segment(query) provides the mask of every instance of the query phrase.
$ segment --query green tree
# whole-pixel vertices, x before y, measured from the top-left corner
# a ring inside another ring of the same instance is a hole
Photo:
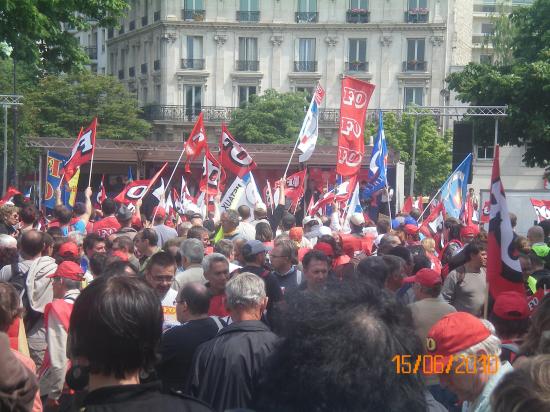
[[[39,66],[49,71],[61,71],[68,72],[82,67],[88,60],[75,37],[64,28],[63,22],[79,30],[85,30],[89,28],[92,20],[102,27],[111,27],[117,24],[117,20],[124,15],[128,8],[128,0],[67,0],[63,1],[55,0],[2,0],[0,4],[0,42],[5,42],[13,49],[12,55],[16,60]]]
[[[37,86],[29,91],[25,96],[25,104],[22,109],[23,115],[23,122],[29,136],[49,136],[75,138],[81,126],[86,127],[94,117],[98,117],[98,138],[113,139],[129,139],[142,140],[149,136],[151,127],[149,123],[139,117],[140,111],[137,100],[117,80],[110,76],[96,75],[89,72],[83,72],[78,74],[66,75],[52,75],[41,79]]]
[[[494,26],[494,32],[486,37],[484,46],[491,44],[494,58],[493,63],[499,65],[508,65],[512,63],[514,58],[513,51],[514,40],[517,35],[517,30],[509,14],[501,11],[498,15],[492,18],[491,21]]]
[[[550,161],[550,0],[537,0],[529,7],[523,7],[516,10],[511,14],[510,18],[515,28],[510,48],[513,56],[512,62],[497,62],[496,66],[482,65],[471,63],[461,72],[451,74],[448,79],[450,89],[456,91],[460,100],[475,105],[507,105],[509,116],[499,122],[499,144],[525,145],[526,150],[523,159],[528,166],[549,167]],[[486,142],[491,141],[494,120],[476,120],[476,139]]]
[[[238,141],[245,143],[260,143],[273,144],[294,143],[298,137],[305,114],[309,104],[304,93],[279,93],[272,89],[267,89],[264,94],[252,96],[249,103],[241,109],[237,109],[229,126],[230,131]]]
[[[415,194],[432,194],[441,187],[451,171],[451,154],[450,133],[442,138],[437,129],[437,125],[433,117],[426,115],[418,118],[416,156]],[[409,192],[413,145],[414,124],[415,120],[413,116],[403,115],[400,119],[393,113],[384,113],[384,129],[388,147],[399,153],[399,159],[405,163],[405,194]],[[368,124],[367,132],[373,136],[377,133],[378,124]]]

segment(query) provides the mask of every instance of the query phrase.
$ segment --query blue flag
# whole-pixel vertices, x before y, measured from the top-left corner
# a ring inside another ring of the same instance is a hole
[[[127,182],[132,182],[134,180],[131,166],[129,166],[128,171]]]
[[[447,215],[459,219],[466,200],[467,190],[467,185],[471,168],[472,154],[470,153],[449,177],[445,182],[440,190],[441,194],[441,200],[445,208]]]
[[[59,185],[60,181],[62,178],[62,169],[65,162],[67,161],[67,157],[52,151],[48,151],[47,156],[47,167],[46,184],[43,204],[46,208],[53,209],[55,206],[55,190]],[[61,197],[63,204],[72,210],[72,206],[70,201],[71,193],[67,183],[61,184]]]
[[[386,186],[387,179],[386,175],[387,171],[387,148],[383,124],[383,113],[379,111],[379,128],[373,147],[369,168],[367,185],[362,194],[362,198],[368,198],[375,192],[382,189]]]

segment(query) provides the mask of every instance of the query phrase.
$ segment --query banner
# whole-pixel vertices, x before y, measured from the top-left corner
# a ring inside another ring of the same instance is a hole
[[[96,203],[97,205],[101,205],[106,198],[106,193],[104,185],[104,176],[103,174],[101,180],[97,195],[96,196]]]
[[[517,253],[512,246],[516,236],[513,231],[507,204],[504,188],[500,179],[499,152],[498,144],[495,148],[495,152],[492,171],[490,195],[491,202],[488,238],[487,265],[487,278],[491,295],[495,298],[501,293],[505,291],[516,291],[525,295],[525,290],[520,263]]]
[[[369,198],[374,193],[386,187],[387,183],[386,172],[387,174],[387,149],[383,123],[383,114],[380,110],[379,115],[379,126],[377,135],[373,145],[372,153],[368,172],[367,185],[362,194],[362,198]]]
[[[96,136],[97,118],[94,118],[92,122],[87,129],[80,133],[79,134],[72,149],[69,159],[65,162],[63,170],[64,178],[67,183],[73,177],[82,164],[84,164],[91,160],[93,156],[95,145]]]
[[[251,172],[250,172],[241,177],[236,177],[233,182],[227,190],[222,198],[220,206],[222,211],[225,211],[231,209],[236,210],[239,206],[244,205],[249,206],[252,217],[256,204],[263,203],[255,182],[254,178]]]
[[[257,165],[252,158],[240,144],[232,137],[225,124],[222,124],[222,132],[219,143],[219,152],[218,159],[222,168],[231,172],[241,178],[249,172],[255,169]]]
[[[356,185],[356,178],[352,176],[352,178],[340,184],[331,190],[323,194],[313,206],[310,211],[310,215],[314,215],[320,208],[328,205],[334,202],[347,202],[350,198]]]
[[[443,202],[447,216],[459,219],[463,210],[467,192],[467,185],[471,168],[472,154],[470,153],[449,177],[440,189],[441,195],[441,201]]]
[[[489,223],[490,217],[490,206],[491,204],[489,199],[488,201],[484,202],[481,212],[480,219],[480,223],[485,224],[485,223]]]
[[[200,153],[207,148],[207,139],[203,121],[203,112],[201,112],[197,119],[192,131],[187,141],[184,146],[184,148],[186,155],[185,171],[190,174],[190,161],[195,160]]]
[[[306,162],[310,158],[314,151],[318,137],[319,106],[322,102],[325,95],[325,91],[318,82],[308,110],[305,117],[298,137],[298,143],[297,147],[302,153],[299,157],[299,162]]]
[[[285,198],[291,200],[291,208],[296,207],[298,203],[303,196],[305,191],[305,180],[307,169],[305,169],[286,177],[285,188]],[[275,184],[276,189],[273,195],[273,201],[274,205],[278,204],[279,200],[279,180]]]
[[[206,192],[209,196],[214,196],[218,193],[221,180],[224,180],[223,175],[223,170],[220,165],[217,159],[213,156],[208,149],[205,156],[203,160],[203,168],[202,177],[200,183],[199,188],[201,192]]]
[[[351,77],[345,77],[342,81],[342,85],[340,109],[340,126],[339,133],[336,172],[342,176],[352,176],[356,174],[360,168],[364,155],[364,125],[366,113],[369,101],[375,88],[373,84],[364,82]]]
[[[60,185],[60,181],[62,177],[63,169],[63,165],[68,158],[60,154],[50,151],[48,151],[46,165],[47,165],[46,180],[43,205],[47,208],[54,209],[56,201],[55,196],[55,191]],[[76,189],[78,182],[80,173],[78,170],[67,185],[65,181],[61,186],[61,200],[64,205],[71,209],[74,204],[74,201],[76,197]]]
[[[542,221],[550,219],[550,200],[538,200],[533,198],[529,198],[534,208],[537,218],[538,224]]]

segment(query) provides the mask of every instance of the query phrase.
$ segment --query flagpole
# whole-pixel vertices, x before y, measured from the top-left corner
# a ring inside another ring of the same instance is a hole
[[[166,193],[169,187],[170,183],[181,160],[185,151],[185,148],[180,154],[180,155],[173,170],[167,183],[163,194],[163,200],[166,196]],[[154,222],[158,209],[159,208],[155,208],[155,210],[154,214],[152,218],[152,222]]]
[[[88,187],[92,186],[91,185],[92,174],[93,166],[95,151],[95,146],[94,149],[92,152],[90,167],[89,176]]]
[[[435,200],[438,195],[441,191],[441,190],[444,185],[440,187],[440,188],[432,198],[426,207],[422,212],[418,219],[420,221],[419,224],[423,219],[423,217],[426,211],[429,210],[430,207]]]

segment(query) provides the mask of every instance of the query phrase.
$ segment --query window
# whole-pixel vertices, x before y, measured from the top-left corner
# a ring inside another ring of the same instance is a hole
[[[301,86],[297,86],[295,89],[296,92],[302,92],[306,93],[306,101],[311,101],[314,91],[314,87]]]
[[[242,71],[256,71],[259,69],[258,64],[258,59],[257,38],[245,37],[239,37],[239,58],[237,62],[237,70]]]
[[[424,51],[425,53],[425,39],[407,39],[407,61],[425,61]]]
[[[240,86],[238,87],[238,91],[239,107],[245,106],[244,105],[248,102],[249,102],[251,96],[256,94],[257,92],[257,87],[255,86]]]
[[[298,12],[317,12],[317,0],[299,0],[298,3]]]
[[[493,159],[494,157],[494,146],[478,146],[477,149],[477,158],[482,160],[489,159]]]
[[[255,12],[259,11],[259,0],[240,0],[240,6],[239,10],[243,12]]]
[[[298,39],[297,46],[295,53],[295,65],[294,70],[297,72],[313,72],[317,70],[316,53],[316,39],[302,38]]]
[[[420,106],[424,105],[423,104],[423,88],[421,87],[405,87],[404,90],[404,107],[406,108],[408,105],[413,104]]]
[[[185,114],[188,120],[192,120],[200,114],[202,105],[202,86],[198,85],[184,85],[184,96]]]
[[[427,9],[427,0],[408,0],[408,9],[410,10],[423,9]]]
[[[158,104],[162,103],[161,102],[161,86],[159,85],[155,85],[155,102]]]
[[[237,17],[237,21],[250,22],[258,22],[260,17],[259,6],[259,0],[240,0],[240,7],[236,14]]]
[[[495,28],[494,24],[490,23],[482,23],[481,28],[481,33],[486,34],[494,34],[494,30]]]
[[[350,0],[350,9],[357,9],[368,10],[368,0]]]
[[[492,65],[493,61],[493,56],[491,55],[484,54],[480,55],[480,64],[483,64]]]
[[[185,0],[184,3],[184,8],[187,10],[204,10],[204,4],[203,0]]]
[[[142,94],[141,99],[142,97],[142,102],[145,103],[148,101],[148,89],[147,87],[143,87],[142,90]]]
[[[367,39],[349,39],[349,45],[348,54],[349,62],[359,62],[363,63],[366,62],[366,57]]]
[[[203,36],[186,36],[186,47],[187,45],[186,55],[188,60],[202,59],[203,55]]]

